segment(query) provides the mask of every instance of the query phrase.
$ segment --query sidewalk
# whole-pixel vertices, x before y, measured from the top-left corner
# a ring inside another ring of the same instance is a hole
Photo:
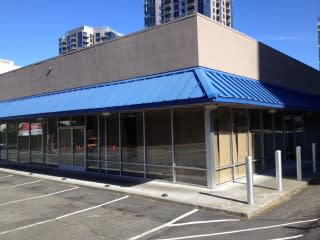
[[[254,205],[248,205],[247,200],[245,178],[219,186],[214,189],[210,189],[199,187],[153,181],[137,183],[133,183],[128,180],[113,180],[104,179],[103,181],[81,180],[67,177],[63,174],[59,175],[55,174],[51,175],[39,173],[33,173],[5,168],[0,168],[0,172],[44,179],[60,182],[120,192],[156,199],[175,202],[213,210],[217,210],[247,218],[251,218],[261,213],[271,207],[288,199],[308,185],[308,181],[299,181],[283,178],[283,192],[276,191],[276,181],[274,177],[261,175],[254,175]]]

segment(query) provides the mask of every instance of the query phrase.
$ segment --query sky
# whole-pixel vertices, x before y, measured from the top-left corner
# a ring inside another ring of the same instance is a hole
[[[58,39],[68,30],[84,25],[95,27],[109,26],[119,32],[126,34],[142,30],[144,26],[143,0],[92,0],[88,1],[74,0],[14,0],[6,1],[2,0],[0,4],[0,58],[13,60],[16,65],[23,66],[44,60],[58,55]],[[315,68],[319,67],[318,59],[319,59],[317,43],[317,18],[320,14],[320,0],[233,0],[234,24],[235,29]]]

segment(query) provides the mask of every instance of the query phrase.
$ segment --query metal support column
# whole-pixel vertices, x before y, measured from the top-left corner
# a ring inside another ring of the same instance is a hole
[[[275,156],[276,172],[277,188],[280,191],[282,191],[283,187],[282,180],[282,165],[281,156],[281,152],[282,151],[278,150],[275,152]]]
[[[302,181],[302,170],[301,155],[301,148],[302,147],[298,146],[296,148],[296,161],[297,179],[298,181]]]
[[[252,158],[251,156],[247,156],[246,159],[246,171],[247,189],[247,201],[249,205],[250,205],[254,204],[253,191],[253,171],[252,162]]]
[[[97,155],[98,157],[98,173],[100,174],[101,158],[101,154],[100,147],[101,143],[100,128],[100,116],[98,113],[97,118],[97,147],[98,151],[97,149],[98,153]]]
[[[147,176],[146,170],[147,172],[146,165],[146,159],[147,161],[146,156],[147,158],[146,153],[146,136],[145,121],[145,113],[143,110],[143,150],[144,166],[144,177],[146,180]]]
[[[213,124],[212,117],[213,111],[208,107],[209,108],[205,108],[204,112],[205,126],[205,131],[206,151],[206,158],[207,178],[207,187],[209,188],[213,188],[216,184],[216,171],[214,155],[214,139]]]
[[[316,143],[312,143],[312,153],[313,169],[313,173],[315,174],[317,173],[317,169],[316,154]]]
[[[119,130],[119,153],[120,169],[120,177],[122,174],[123,167],[122,160],[122,144],[121,129],[121,113],[119,113],[118,116],[119,120],[118,118]]]
[[[173,109],[171,109],[171,143],[172,147],[171,145],[172,157],[172,171],[173,183],[176,183],[176,173],[175,156],[175,152],[174,135],[174,122]]]

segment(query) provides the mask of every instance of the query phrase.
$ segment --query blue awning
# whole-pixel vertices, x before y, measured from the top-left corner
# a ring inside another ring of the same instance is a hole
[[[0,102],[0,119],[6,119],[18,117],[50,115],[67,113],[74,112],[72,113],[107,111],[135,108],[141,108],[173,105],[195,103],[207,101],[206,94],[202,87],[193,70],[177,71],[172,73],[162,74],[147,77],[109,83],[62,91]]]
[[[266,84],[260,81],[200,67],[194,68],[155,75],[146,77],[114,82],[67,90],[10,100],[0,101],[0,119],[6,119],[52,115],[109,111],[167,106],[172,106],[182,104],[205,103],[213,102],[251,105],[272,108],[287,108],[311,111],[320,111],[319,103],[320,97],[301,93],[276,86]]]
[[[274,108],[283,108],[310,111],[320,111],[320,103],[319,105],[320,96],[311,95],[274,85],[264,83],[264,82],[251,79],[227,73],[205,68],[197,68],[196,71],[201,83],[207,94],[207,97],[212,101],[219,103],[224,103],[243,104]]]

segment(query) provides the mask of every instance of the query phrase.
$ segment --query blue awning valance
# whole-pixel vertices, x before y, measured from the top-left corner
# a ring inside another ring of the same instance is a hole
[[[276,86],[269,85],[259,81],[231,74],[200,67],[193,68],[145,77],[67,90],[60,91],[22,98],[3,101],[0,102],[0,119],[7,119],[68,113],[81,113],[105,111],[112,111],[136,108],[148,108],[164,106],[172,106],[181,104],[204,103],[212,102],[253,105],[262,107],[275,108],[287,108],[311,111],[320,111],[319,103],[320,97],[306,94]]]

